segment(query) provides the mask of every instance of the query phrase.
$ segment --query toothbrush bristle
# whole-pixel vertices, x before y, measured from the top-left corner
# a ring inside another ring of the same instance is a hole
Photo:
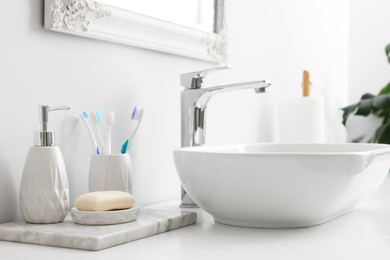
[[[88,118],[88,113],[86,112],[82,112],[82,116],[85,118]]]
[[[124,154],[127,152],[128,144],[129,144],[129,140],[127,138],[126,140],[122,146],[121,149],[121,153]]]
[[[102,118],[101,115],[100,110],[96,110],[96,118],[98,123],[101,123],[102,122]]]
[[[134,107],[133,111],[132,112],[131,119],[134,119],[136,115],[137,111],[137,107]]]

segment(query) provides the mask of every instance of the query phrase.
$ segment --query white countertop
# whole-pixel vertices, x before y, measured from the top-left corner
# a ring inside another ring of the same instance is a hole
[[[103,250],[95,252],[80,250],[16,243],[0,241],[0,260],[26,259],[57,260],[113,259],[117,260],[154,259],[267,259],[275,260],[280,259],[297,260],[307,259],[314,260],[328,259],[353,260],[365,259],[390,260],[390,178],[388,178],[379,191],[372,197],[359,205],[357,209],[346,215],[325,224],[310,228],[277,230],[267,229],[254,229],[233,227],[220,224],[214,224],[211,216],[201,210],[197,209],[198,215],[198,223],[194,225]],[[175,201],[152,206],[156,208],[167,209],[177,207],[179,202]]]

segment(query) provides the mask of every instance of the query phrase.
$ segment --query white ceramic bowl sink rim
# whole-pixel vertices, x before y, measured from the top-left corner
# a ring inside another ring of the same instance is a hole
[[[361,154],[374,153],[376,154],[390,152],[390,145],[386,144],[360,143],[328,143],[324,144],[318,143],[251,143],[249,144],[225,145],[214,145],[208,146],[208,145],[189,147],[183,147],[175,149],[174,152],[182,151],[184,152],[205,153],[216,154],[214,153],[231,154],[248,154],[255,155],[259,154],[264,155],[316,155]],[[266,148],[269,147],[281,149],[295,149],[297,148],[301,150],[293,150],[287,151],[283,150],[269,151],[249,151],[244,149],[252,147],[262,147]],[[312,150],[316,148],[325,149],[329,150]],[[345,149],[350,148],[352,149]]]
[[[384,144],[364,144],[348,143],[326,144],[288,143],[254,143],[250,144],[203,146],[181,148],[174,150],[175,164],[181,183],[192,199],[203,209],[211,214],[217,222],[247,227],[286,228],[311,226],[327,222],[352,210],[359,201],[368,196],[382,184],[389,170],[390,160],[390,145]]]

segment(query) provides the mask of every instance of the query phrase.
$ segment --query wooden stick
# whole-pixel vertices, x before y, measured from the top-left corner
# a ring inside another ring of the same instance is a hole
[[[310,75],[308,71],[304,70],[303,73],[303,96],[305,97],[309,97],[310,95]]]

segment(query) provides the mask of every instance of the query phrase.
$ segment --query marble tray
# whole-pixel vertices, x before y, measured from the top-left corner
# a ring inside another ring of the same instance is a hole
[[[96,251],[136,240],[190,225],[196,223],[197,217],[196,212],[184,212],[179,209],[177,211],[171,210],[164,210],[141,208],[138,219],[132,222],[114,225],[94,226],[88,226],[75,224],[72,220],[69,213],[64,222],[55,224],[31,224],[23,222],[19,223],[12,222],[3,224],[0,224],[0,240],[26,243],[61,247]]]

